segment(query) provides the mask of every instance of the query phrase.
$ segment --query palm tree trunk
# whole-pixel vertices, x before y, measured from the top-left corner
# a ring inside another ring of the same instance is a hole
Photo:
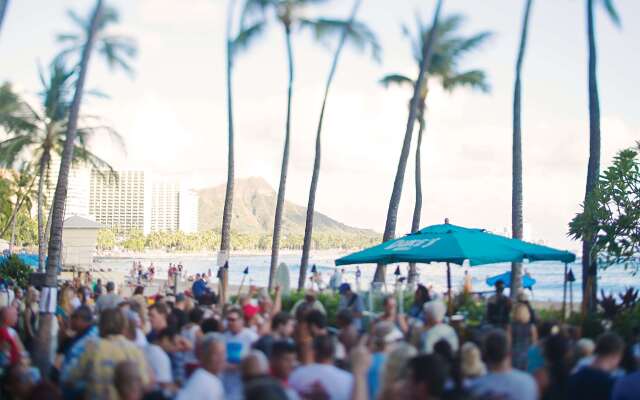
[[[45,269],[44,263],[46,256],[45,227],[44,222],[44,185],[46,178],[45,173],[49,155],[46,151],[40,161],[38,175],[39,183],[38,183],[37,206],[38,241],[38,271],[42,273]]]
[[[399,160],[388,210],[383,238],[383,242],[390,240],[394,238],[397,221],[397,215],[402,193],[402,189],[407,162],[409,155],[411,141],[420,98],[420,93],[424,80],[427,79],[427,67],[429,63],[434,36],[432,33],[436,31],[441,10],[444,0],[438,0],[432,23],[431,33],[426,40],[422,49],[422,59],[419,74],[415,84],[413,96],[411,100],[410,108],[404,140]],[[374,277],[374,282],[379,282],[383,283],[385,279],[385,266],[382,264],[378,264]]]
[[[9,0],[0,0],[0,33],[1,31],[3,26],[4,18],[6,13],[7,7],[8,9]]]
[[[331,86],[334,78],[340,56],[348,35],[349,29],[354,20],[362,0],[356,0],[352,10],[350,18],[341,35],[339,43],[334,56],[329,75],[326,82],[322,106],[317,128],[316,138],[314,163],[306,213],[306,217],[305,232],[303,242],[302,253],[298,284],[298,290],[303,290],[305,284],[311,246],[313,227],[313,218],[315,210],[315,202],[320,170],[321,160],[321,136],[326,105],[329,92]]]
[[[47,308],[41,309],[40,322],[37,341],[38,350],[34,355],[36,365],[40,368],[43,376],[47,377],[55,351],[55,319],[54,315],[57,291],[57,274],[61,255],[63,222],[68,182],[68,177],[71,165],[76,137],[78,120],[84,88],[99,21],[103,11],[103,0],[97,0],[87,34],[87,38],[82,53],[74,95],[71,105],[64,146],[61,158],[60,168],[52,206],[51,229],[48,250],[48,257],[46,265],[46,280],[41,295],[41,304],[51,304]]]
[[[227,99],[228,121],[228,152],[227,179],[221,233],[220,252],[226,261],[229,257],[230,243],[230,233],[234,192],[234,131],[233,118],[232,83],[233,57],[233,45],[231,35],[233,17],[233,13],[235,5],[235,0],[230,0],[229,5],[226,36],[227,42]],[[228,274],[222,274],[222,286],[226,289],[228,283],[227,279]]]
[[[525,53],[530,12],[533,0],[527,0],[524,15],[520,42],[517,59],[514,90],[513,111],[513,137],[512,160],[512,237],[518,239],[522,239],[523,235],[523,190],[522,167],[521,113],[521,71]],[[516,298],[517,294],[522,287],[522,263],[512,263],[511,268],[511,286],[510,294],[512,299]]]
[[[588,64],[589,106],[589,121],[590,145],[585,196],[585,201],[597,184],[600,168],[600,145],[601,141],[600,122],[600,112],[597,79],[597,59],[595,37],[594,7],[593,0],[587,0],[587,15],[589,59]],[[596,306],[597,286],[597,257],[592,253],[593,243],[592,239],[583,239],[582,264],[583,312],[595,311]]]
[[[418,118],[419,126],[415,157],[415,201],[411,232],[417,232],[420,228],[420,223],[422,204],[422,190],[421,167],[421,146],[423,134],[425,126],[424,111],[424,104],[420,104],[421,110]],[[409,263],[409,270],[407,283],[411,284],[415,283],[417,272],[416,263]]]
[[[19,212],[19,207],[17,204],[16,209],[16,215],[13,219],[11,225],[11,233],[9,245],[9,250],[12,254],[13,253],[16,237],[16,229],[18,217],[17,213]]]
[[[294,63],[291,39],[291,26],[284,24],[288,61],[288,69],[289,73],[287,106],[286,125],[285,138],[280,178],[277,196],[272,243],[272,248],[268,286],[269,290],[272,288],[278,262],[282,215],[284,210],[286,183],[288,168],[290,140],[290,124],[294,74]]]

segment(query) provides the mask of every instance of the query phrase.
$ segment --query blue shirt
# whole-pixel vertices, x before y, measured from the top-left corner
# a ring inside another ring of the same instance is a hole
[[[372,354],[371,365],[368,372],[368,385],[369,399],[376,399],[380,388],[380,384],[381,376],[384,366],[387,357],[385,353],[380,352],[376,352]]]
[[[613,389],[612,400],[632,400],[637,399],[640,394],[640,371],[638,371],[625,376],[617,381]]]

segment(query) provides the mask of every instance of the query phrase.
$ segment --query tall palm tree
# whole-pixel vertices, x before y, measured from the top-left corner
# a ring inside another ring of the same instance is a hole
[[[375,35],[362,23],[354,21],[362,0],[356,0],[349,18],[345,23],[339,20],[339,24],[343,25],[338,45],[335,51],[329,74],[325,85],[325,89],[316,134],[315,152],[314,163],[310,187],[306,216],[305,232],[303,242],[301,261],[298,284],[298,289],[302,290],[305,284],[311,246],[313,227],[313,219],[315,208],[315,202],[320,170],[321,156],[321,136],[325,112],[329,91],[333,81],[341,52],[347,40],[352,41],[360,50],[370,46],[372,50],[372,55],[375,59],[379,59],[379,46]]]
[[[9,0],[0,0],[0,32],[1,32],[4,20],[5,14],[6,16],[6,11],[8,7],[9,3]]]
[[[512,238],[522,239],[523,235],[523,192],[522,169],[522,151],[521,128],[521,72],[525,54],[527,37],[530,13],[533,0],[526,0],[526,1],[516,67],[513,106],[513,138],[512,161]],[[512,263],[511,284],[511,296],[514,300],[522,286],[522,263]]]
[[[383,242],[387,241],[394,238],[397,221],[397,215],[402,193],[402,189],[411,142],[420,99],[420,89],[427,78],[427,67],[431,57],[432,47],[434,40],[434,35],[428,35],[422,47],[419,51],[421,55],[421,61],[419,71],[409,109],[409,113],[402,148],[400,155],[392,192],[390,199],[383,237]],[[384,283],[385,279],[385,273],[386,267],[382,264],[378,264],[374,276],[374,282]],[[440,15],[444,0],[438,0],[431,25],[437,30]]]
[[[418,135],[415,156],[415,188],[416,196],[411,231],[416,232],[420,227],[420,222],[422,207],[421,152],[421,145],[426,123],[427,97],[429,92],[430,82],[436,80],[445,91],[452,92],[459,87],[467,87],[484,92],[489,92],[489,85],[484,71],[475,69],[464,71],[460,71],[458,66],[462,58],[469,52],[477,49],[491,37],[491,32],[482,32],[469,36],[460,36],[458,32],[465,19],[460,15],[453,15],[445,18],[437,25],[431,58],[427,68],[427,76],[419,88],[419,100],[417,109]],[[431,34],[432,27],[424,23],[418,16],[416,33],[411,32],[407,26],[403,27],[403,33],[410,42],[416,64],[419,69],[422,64],[422,55],[421,51]],[[417,82],[406,75],[399,73],[384,75],[380,82],[385,87],[396,85],[412,88],[416,88]],[[409,283],[414,283],[416,276],[416,265],[410,262]]]
[[[31,160],[37,167],[38,187],[37,206],[39,253],[39,270],[43,272],[46,253],[45,223],[44,219],[45,193],[50,187],[49,177],[51,170],[52,155],[61,156],[63,150],[74,76],[74,71],[66,67],[59,57],[51,64],[48,78],[41,72],[40,77],[43,87],[41,107],[30,107],[26,101],[18,98],[18,102],[24,105],[27,111],[19,109],[5,112],[0,108],[0,127],[5,120],[11,136],[7,140],[0,142],[0,165],[11,166],[21,157]],[[116,131],[107,126],[101,125],[96,117],[81,116],[79,120],[81,125],[78,129],[72,162],[76,164],[87,164],[99,170],[113,169],[108,163],[89,150],[87,145],[91,137],[99,133],[107,133],[124,150],[123,139]],[[18,124],[16,129],[11,127]]]
[[[16,232],[18,217],[19,213],[24,209],[28,211],[32,209],[33,199],[36,195],[34,188],[35,178],[33,171],[32,165],[26,162],[22,162],[18,168],[10,170],[8,176],[9,189],[13,198],[13,208],[9,226],[5,227],[0,234],[2,237],[10,226],[11,231],[10,235],[9,246],[10,251],[13,251],[13,248],[16,243]]]
[[[80,50],[81,55],[77,67],[77,79],[75,83],[74,94],[69,110],[69,114],[57,183],[53,200],[51,221],[51,232],[49,240],[45,285],[41,295],[52,304],[56,303],[55,295],[57,284],[57,269],[60,262],[64,211],[68,181],[77,135],[80,112],[86,79],[88,73],[90,60],[94,49],[105,57],[111,67],[121,67],[127,71],[132,71],[126,58],[135,56],[136,47],[130,39],[117,35],[110,35],[108,28],[120,20],[117,11],[104,5],[104,0],[96,0],[95,6],[88,21],[79,17],[71,11],[70,16],[80,26],[80,32],[76,34],[67,34],[59,35],[58,40],[72,46],[63,52],[61,56],[68,56]],[[45,374],[49,372],[54,346],[52,332],[54,317],[51,309],[41,311],[40,324],[38,334],[38,349],[36,363]]]
[[[587,8],[588,65],[589,114],[589,129],[590,143],[585,195],[585,202],[596,185],[600,172],[600,146],[601,142],[600,119],[600,110],[597,77],[597,56],[595,26],[595,2],[601,2],[609,16],[616,26],[620,26],[621,22],[612,0],[587,0],[586,4]],[[594,311],[596,307],[597,285],[597,257],[592,253],[593,241],[589,239],[583,239],[582,256],[582,265],[583,311]]]
[[[293,94],[294,70],[294,63],[292,43],[292,33],[299,29],[308,29],[312,31],[317,39],[323,41],[328,35],[342,32],[345,21],[321,18],[317,19],[305,18],[304,12],[308,5],[324,3],[328,0],[247,0],[244,7],[242,20],[247,21],[250,17],[259,16],[254,25],[262,30],[267,21],[267,17],[273,17],[282,28],[284,32],[288,65],[288,81],[287,104],[284,145],[276,205],[273,231],[269,281],[268,287],[272,288],[279,255],[279,249],[281,233],[289,158],[291,129],[290,125]]]

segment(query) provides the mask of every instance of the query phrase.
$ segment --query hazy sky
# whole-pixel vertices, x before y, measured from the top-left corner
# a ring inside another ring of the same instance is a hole
[[[108,93],[111,100],[92,99],[85,110],[105,117],[127,140],[127,155],[118,154],[107,141],[97,142],[97,152],[122,168],[147,168],[163,174],[174,175],[196,187],[222,184],[226,176],[226,128],[224,36],[226,1],[217,0],[111,0],[121,12],[123,24],[117,29],[136,38],[140,51],[132,79],[121,73],[111,75],[101,60],[93,59],[88,85]],[[489,95],[462,90],[447,95],[435,87],[430,94],[427,129],[423,144],[423,225],[441,222],[447,216],[456,224],[501,230],[510,226],[511,178],[511,109],[514,66],[524,0],[446,0],[444,14],[461,13],[468,17],[463,32],[494,31],[494,37],[483,49],[466,57],[460,68],[484,68],[493,88]],[[382,231],[406,122],[409,91],[400,88],[384,89],[377,82],[384,73],[397,72],[416,75],[416,68],[399,26],[413,23],[415,11],[430,21],[435,0],[363,0],[360,16],[377,33],[384,51],[381,65],[350,48],[344,53],[330,98],[325,123],[323,163],[316,209],[346,223]],[[523,82],[524,214],[532,237],[556,246],[574,249],[579,245],[566,237],[567,226],[583,197],[588,153],[588,129],[585,0],[536,0],[533,7]],[[277,187],[283,145],[287,70],[281,27],[272,25],[266,36],[238,60],[234,81],[236,127],[237,177],[261,176]],[[640,139],[639,91],[640,25],[632,23],[640,13],[640,1],[617,0],[623,29],[614,27],[600,6],[597,11],[597,26],[604,168],[616,151]],[[0,81],[9,80],[28,96],[38,92],[37,63],[47,64],[58,49],[53,36],[72,27],[64,11],[70,7],[86,14],[93,0],[13,0],[0,35]],[[332,53],[314,42],[308,33],[295,35],[296,80],[294,90],[291,156],[286,198],[299,204],[306,204],[313,157],[315,132],[324,82]],[[407,169],[397,233],[405,233],[410,226],[414,196],[413,155]],[[346,17],[353,2],[349,0],[332,0],[322,7],[310,9],[310,14]]]

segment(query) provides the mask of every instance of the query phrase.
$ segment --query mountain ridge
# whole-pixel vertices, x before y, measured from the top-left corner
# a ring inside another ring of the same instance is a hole
[[[272,234],[275,211],[276,195],[275,191],[263,177],[250,177],[235,180],[234,193],[233,215],[231,224],[233,233]],[[221,229],[226,184],[197,190],[199,195],[198,208],[199,230],[217,230]],[[314,212],[314,233],[319,234],[331,233],[337,235],[363,235],[370,236],[379,234],[372,230],[353,227],[338,221],[322,213]],[[285,201],[282,223],[282,234],[304,234],[306,219],[306,208],[288,201]]]

